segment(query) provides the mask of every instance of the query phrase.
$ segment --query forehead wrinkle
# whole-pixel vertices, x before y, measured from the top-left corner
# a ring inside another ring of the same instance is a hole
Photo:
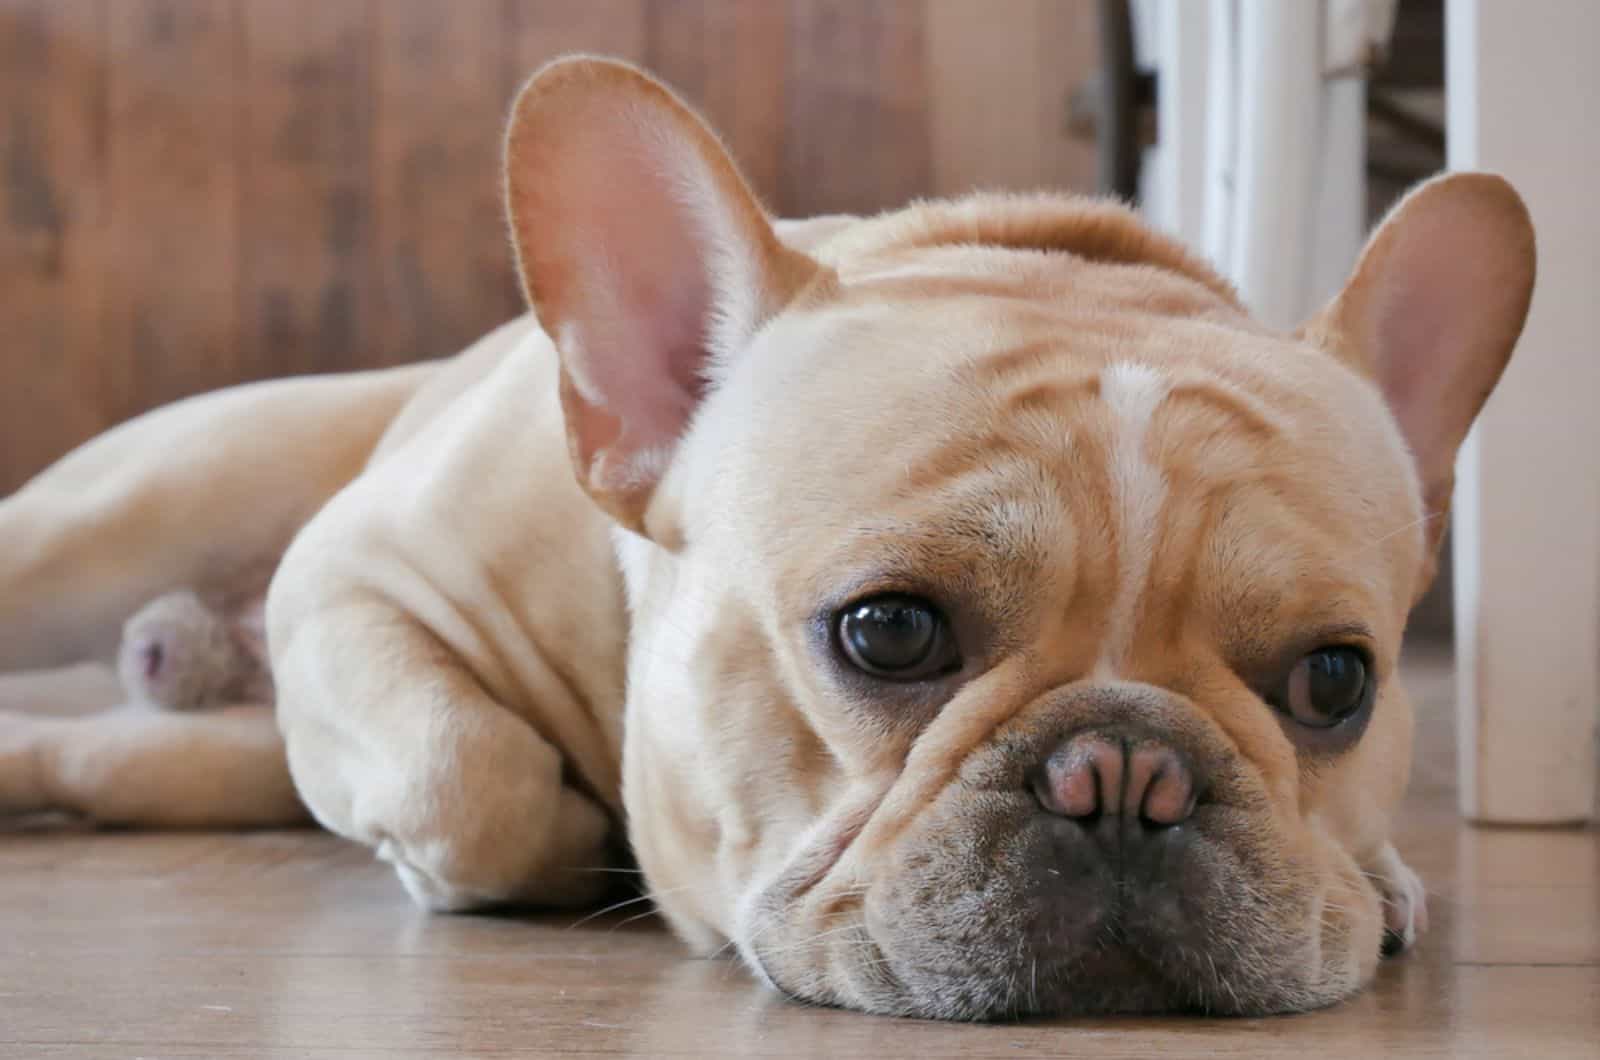
[[[1226,498],[1239,489],[1264,488],[1279,496],[1293,496],[1303,477],[1278,465],[1281,443],[1293,434],[1270,404],[1210,373],[1187,365],[1156,383],[1119,363],[1107,369],[1106,398],[1109,478],[1117,556],[1117,585],[1108,614],[1106,639],[1096,671],[1107,677],[1151,662],[1150,653],[1139,648],[1152,635],[1162,645],[1157,655],[1172,651],[1200,599],[1196,557],[1210,554]],[[1231,579],[1247,580],[1261,569],[1259,563]]]
[[[1284,424],[1274,411],[1253,396],[1215,377],[1194,375],[1173,380],[1168,393],[1168,400],[1199,403],[1228,416],[1251,433],[1265,439],[1283,435],[1286,431]]]
[[[1064,518],[1065,508],[1051,483],[1026,462],[1009,456],[993,462],[969,467],[934,485],[923,483],[909,495],[915,507],[890,514],[886,519],[863,529],[868,540],[891,534],[909,554],[931,559],[959,557],[970,561],[980,556],[996,567],[1035,563],[1047,545],[1043,528]]]
[[[1000,383],[1017,374],[1030,374],[1057,363],[1063,352],[1062,344],[1051,337],[1026,340],[984,352],[963,366],[972,383],[979,385]]]
[[[1258,501],[1245,516],[1232,503],[1222,506],[1206,541],[1204,559],[1215,576],[1208,579],[1220,613],[1238,615],[1271,613],[1281,619],[1294,610],[1299,620],[1358,612],[1372,613],[1381,598],[1381,578],[1360,566],[1342,562],[1349,556],[1346,540],[1312,515],[1287,502],[1268,513],[1274,532],[1269,536],[1262,531],[1262,508]],[[1297,607],[1299,601],[1308,599],[1313,603]]]
[[[813,517],[794,543],[799,547],[782,550],[800,561],[785,578],[809,598],[830,597],[850,582],[908,578],[926,582],[932,589],[942,571],[946,581],[985,584],[1012,597],[1024,592],[1033,574],[1074,538],[1057,483],[1013,444],[999,437],[950,438],[924,451],[883,455],[891,463],[890,480],[879,480],[877,510],[836,509],[824,527]]]
[[[1100,379],[1098,373],[1071,377],[1030,379],[999,394],[998,414],[1009,418],[1063,413],[1072,402],[1095,399],[1100,394]]]

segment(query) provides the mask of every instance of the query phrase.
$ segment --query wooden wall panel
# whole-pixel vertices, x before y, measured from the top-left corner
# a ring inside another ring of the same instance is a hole
[[[49,0],[0,0],[0,494],[104,425],[95,389],[101,365],[121,354],[104,355],[97,332],[101,273],[95,258],[100,246],[104,85],[103,26],[98,6]]]
[[[451,352],[521,308],[500,216],[499,141],[513,92],[538,64],[573,50],[617,55],[654,68],[711,117],[767,205],[782,215],[878,209],[975,185],[1088,187],[1093,155],[1064,135],[1065,95],[1092,67],[1093,5],[1089,0],[0,0],[0,495],[79,441],[141,410],[208,387],[274,375],[375,366]]]
[[[501,64],[483,61],[500,47],[503,11],[499,0],[383,0],[377,11],[374,163],[371,170],[377,273],[375,351],[384,361],[436,356],[469,335],[483,332],[517,312],[520,298],[508,267],[498,158],[501,132],[498,116],[508,106]]]
[[[506,43],[505,88],[507,105],[525,80],[539,65],[574,51],[608,55],[635,62],[644,62],[647,19],[647,0],[547,0],[533,4],[523,0],[503,0],[504,39]]]
[[[1093,145],[1064,137],[1068,94],[1094,62],[1095,12],[1091,6],[1050,0],[1003,0],[999,18],[994,0],[937,0],[926,5],[927,55],[936,75],[928,78],[932,183],[948,195],[978,187],[1025,188],[1049,182],[1052,174],[1069,174],[1083,182],[1094,167]]]
[[[376,4],[369,0],[275,0],[271,4],[237,1],[244,20],[243,77],[248,104],[239,163],[244,210],[244,241],[240,296],[242,308],[241,358],[249,377],[352,368],[392,361],[378,343],[374,221],[375,171],[374,41]]]
[[[923,43],[923,4],[915,0],[885,0],[864,5],[851,0],[791,0],[787,138],[778,193],[779,210],[794,217],[827,212],[868,213],[933,190],[928,131],[930,118],[926,100],[927,66]]]
[[[153,392],[177,398],[237,381],[246,367],[237,361],[237,284],[240,255],[236,122],[240,85],[234,77],[239,29],[232,0],[117,0],[105,6],[106,78],[103,225],[96,243],[104,275],[98,335],[104,355],[93,378],[101,416],[117,422],[146,408]]]
[[[1059,187],[1091,192],[1095,189],[1097,160],[1093,143],[1068,135],[1068,102],[1072,93],[1084,80],[1094,75],[1098,60],[1096,5],[1085,0],[1037,0],[1036,14],[1028,29],[1037,35],[1031,50],[1038,73],[1033,89],[1039,118],[1037,171],[1020,182],[1032,187]],[[1002,155],[1010,148],[997,143],[995,152]]]

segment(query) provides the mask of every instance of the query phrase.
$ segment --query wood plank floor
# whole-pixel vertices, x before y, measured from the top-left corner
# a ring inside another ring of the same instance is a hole
[[[314,832],[216,836],[63,833],[30,829],[0,834],[0,1056],[143,1057],[287,1057],[569,1055],[686,1056],[1146,1057],[1155,1055],[1400,1057],[1600,1057],[1600,831],[1489,830],[1464,826],[1454,817],[1449,674],[1441,656],[1419,656],[1407,670],[1422,710],[1421,754],[1400,847],[1429,883],[1434,926],[1417,953],[1384,967],[1374,990],[1329,1012],[1260,1021],[1168,1019],[964,1026],[898,1021],[786,1004],[768,995],[730,961],[689,960],[654,919],[429,917],[412,909],[388,873],[361,851]]]

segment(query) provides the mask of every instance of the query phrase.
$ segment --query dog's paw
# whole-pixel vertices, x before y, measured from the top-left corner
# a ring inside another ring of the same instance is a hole
[[[622,859],[611,816],[587,796],[563,785],[549,827],[536,847],[499,837],[482,847],[463,841],[460,834],[405,845],[387,837],[375,848],[378,859],[392,863],[404,888],[418,905],[432,912],[462,912],[508,906],[532,906],[550,908],[581,908],[595,903],[617,889],[618,876],[613,870]]]
[[[1410,949],[1429,924],[1425,889],[1420,878],[1400,857],[1392,844],[1386,844],[1379,853],[1370,872],[1383,901],[1385,930],[1383,944],[1383,955],[1390,958]]]
[[[117,669],[124,688],[131,698],[173,710],[192,710],[220,704],[230,689],[245,683],[258,665],[237,643],[223,618],[190,592],[178,592],[157,598],[129,619],[124,628]]]

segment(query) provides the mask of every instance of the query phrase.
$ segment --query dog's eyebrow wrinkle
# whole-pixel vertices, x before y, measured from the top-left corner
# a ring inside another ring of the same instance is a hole
[[[1190,399],[1208,404],[1221,411],[1234,417],[1252,432],[1268,436],[1282,433],[1282,426],[1268,409],[1248,395],[1219,380],[1209,379],[1184,379],[1172,383],[1168,390],[1169,397]]]
[[[1158,537],[1158,523],[1168,487],[1164,475],[1145,455],[1145,440],[1156,410],[1173,389],[1170,380],[1148,365],[1125,361],[1111,364],[1102,372],[1101,394],[1111,413],[1113,436],[1111,441],[1109,477],[1117,519],[1117,588],[1108,617],[1106,638],[1094,670],[1099,678],[1115,677],[1125,662]]]
[[[1074,378],[1034,380],[1005,393],[1002,399],[1004,412],[1008,415],[1017,415],[1037,410],[1059,410],[1072,398],[1092,399],[1100,395],[1100,379],[1098,374]]]
[[[1034,340],[987,353],[975,359],[971,366],[977,378],[993,381],[1006,377],[1026,368],[1037,367],[1062,353],[1061,342],[1053,340]]]

